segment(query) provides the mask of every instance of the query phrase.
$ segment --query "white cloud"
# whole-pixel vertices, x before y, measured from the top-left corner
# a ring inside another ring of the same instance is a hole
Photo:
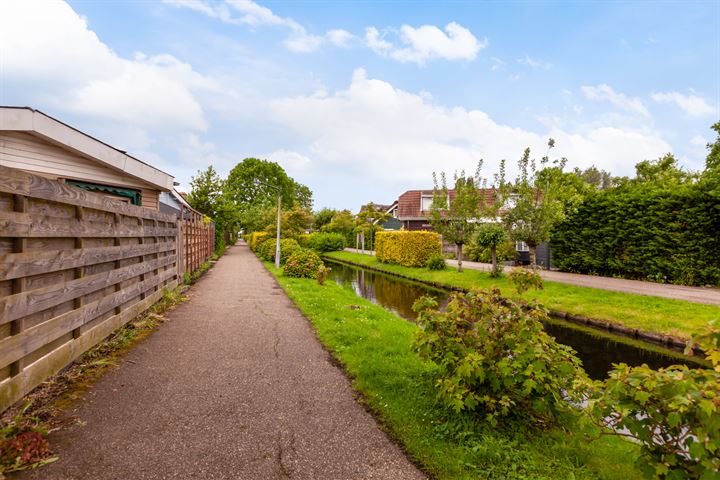
[[[705,148],[709,142],[710,141],[701,135],[696,135],[691,138],[690,142],[692,145]]]
[[[214,82],[193,70],[191,66],[169,55],[147,56],[141,53],[130,59],[121,57],[106,46],[88,27],[86,22],[64,2],[28,1],[7,3],[0,19],[0,43],[3,49],[3,81],[6,85],[44,93],[36,95],[35,101],[58,109],[160,130],[184,129],[205,130],[208,126],[202,107],[195,97],[195,92],[216,89]],[[32,35],[27,35],[28,29],[32,30]]]
[[[342,33],[350,33],[335,29],[330,31],[324,36],[315,35],[310,33],[300,24],[291,18],[278,16],[270,9],[250,0],[227,0],[217,3],[211,3],[201,0],[162,0],[165,4],[176,7],[187,8],[227,23],[255,27],[265,26],[286,28],[290,31],[289,35],[283,43],[290,50],[301,53],[307,53],[315,51],[327,41],[339,46],[340,43],[349,41],[349,37]]]
[[[385,40],[380,34],[377,28],[373,27],[366,28],[365,40],[368,47],[376,53],[384,55],[392,49],[393,45],[389,42]]]
[[[616,92],[613,88],[606,84],[602,84],[595,86],[582,86],[581,90],[585,97],[593,101],[606,101],[623,110],[639,114],[646,117],[651,116],[641,100],[636,97],[628,97],[622,93]]]
[[[717,111],[703,98],[693,94],[685,95],[678,92],[656,92],[651,95],[651,97],[655,102],[662,103],[670,103],[674,104],[683,110],[687,114],[691,116],[696,117],[714,114]]]
[[[357,38],[354,35],[347,31],[342,29],[334,29],[327,32],[326,35],[327,39],[334,45],[341,48],[346,48],[350,46],[351,42]]]
[[[263,157],[271,161],[277,162],[280,165],[292,176],[296,175],[301,172],[307,170],[312,164],[311,159],[297,152],[284,149],[279,149],[270,153]]]
[[[550,127],[544,132],[534,132],[498,123],[482,111],[437,105],[424,96],[397,89],[387,82],[369,78],[364,70],[357,69],[347,89],[332,93],[280,99],[271,103],[270,112],[273,119],[282,127],[293,133],[309,147],[301,153],[312,157],[317,168],[351,172],[365,184],[392,182],[405,188],[429,186],[431,173],[439,169],[451,172],[457,169],[473,170],[478,158],[486,158],[487,173],[494,173],[499,159],[507,158],[512,166],[527,145],[540,156],[545,152],[548,137],[556,138],[557,154],[568,157],[573,166],[585,167],[594,164],[618,174],[632,174],[632,166],[642,159],[658,157],[672,148],[657,133],[644,129],[623,129],[612,126],[578,127],[572,130]]]
[[[366,28],[366,45],[375,52],[384,56],[388,56],[402,63],[415,63],[422,65],[433,59],[458,60],[474,60],[480,50],[487,46],[487,40],[479,40],[466,28],[455,22],[452,22],[445,26],[445,32],[433,25],[424,25],[417,28],[407,25],[400,26],[399,39],[401,46],[397,46],[383,38],[375,27]]]
[[[529,55],[525,54],[524,58],[516,59],[518,63],[534,68],[546,70],[550,69],[553,65],[549,63],[538,59],[532,59]]]

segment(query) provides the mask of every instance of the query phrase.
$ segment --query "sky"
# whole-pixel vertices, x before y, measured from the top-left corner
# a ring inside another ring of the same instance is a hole
[[[348,208],[356,212],[365,202],[390,203],[406,190],[433,187],[432,172],[473,172],[482,158],[482,174],[491,180],[505,158],[510,179],[525,147],[537,158],[547,154],[547,138],[557,141],[549,156],[568,158],[567,168],[597,166],[618,175],[633,175],[635,163],[672,152],[687,170],[703,169],[707,143],[715,138],[709,127],[720,118],[720,1],[596,1],[489,1],[211,0],[106,1],[8,0],[0,1],[0,104],[34,107],[175,176],[186,191],[192,176],[212,164],[223,177],[246,156],[277,161],[291,176],[312,189],[316,207]]]

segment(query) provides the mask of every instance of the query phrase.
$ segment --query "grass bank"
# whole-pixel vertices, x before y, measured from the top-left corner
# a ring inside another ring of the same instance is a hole
[[[711,319],[720,319],[720,310],[717,306],[700,304],[686,301],[626,293],[569,285],[556,282],[544,281],[544,290],[527,292],[523,297],[527,299],[536,299],[549,309],[587,317],[650,332],[671,335],[686,339],[703,329]],[[343,251],[326,253],[328,257],[352,262],[418,279],[456,287],[488,289],[495,286],[508,296],[514,295],[514,290],[506,276],[499,278],[491,278],[489,273],[475,270],[466,270],[462,272],[449,268],[442,271],[431,271],[425,268],[412,268],[378,262],[376,257]]]
[[[330,281],[321,286],[312,280],[283,277],[266,261],[265,266],[275,274],[281,286],[314,326],[320,340],[345,367],[364,400],[390,432],[404,447],[411,457],[435,478],[442,479],[615,479],[630,480],[641,477],[632,465],[637,452],[635,446],[618,438],[604,438],[589,444],[581,436],[557,431],[543,432],[523,430],[503,431],[485,426],[469,416],[451,413],[435,400],[433,365],[420,359],[411,349],[412,339],[418,327]]]

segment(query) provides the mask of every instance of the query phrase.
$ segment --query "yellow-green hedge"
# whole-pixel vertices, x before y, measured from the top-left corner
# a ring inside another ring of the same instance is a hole
[[[389,231],[387,232],[377,232],[375,241],[376,257],[380,262],[393,263],[409,267],[424,267],[431,256],[437,255],[441,255],[442,251],[440,235],[434,232],[422,231]]]
[[[259,244],[266,240],[270,238],[270,234],[266,232],[260,231],[262,232],[254,232],[249,235],[247,242],[251,250],[254,252]]]

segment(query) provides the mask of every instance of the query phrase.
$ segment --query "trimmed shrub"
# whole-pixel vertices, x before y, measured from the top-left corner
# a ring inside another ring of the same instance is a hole
[[[376,234],[375,248],[378,261],[386,263],[393,263],[409,267],[424,267],[431,256],[442,255],[442,248],[440,235],[434,232],[422,231],[383,231]]]
[[[288,258],[288,259],[283,268],[283,274],[289,277],[304,278],[317,278],[320,270],[324,265],[319,256],[311,250],[301,248]]]
[[[345,240],[343,235],[339,233],[321,233],[317,232],[309,235],[306,241],[305,247],[309,248],[321,253],[343,250],[345,246]]]
[[[266,232],[253,232],[246,237],[246,241],[253,252],[255,252],[258,246],[271,236]]]
[[[545,310],[534,304],[525,307],[502,296],[497,288],[490,292],[476,291],[464,294],[454,293],[445,312],[439,311],[437,302],[429,297],[421,297],[412,308],[419,313],[418,322],[423,328],[417,334],[413,348],[424,358],[437,364],[438,378],[436,384],[440,398],[457,412],[466,411],[483,416],[493,426],[502,418],[510,418],[542,427],[568,423],[580,413],[574,406],[584,397],[590,382],[573,350],[569,347],[558,343],[545,332],[541,322],[548,319]]]
[[[445,258],[440,255],[434,255],[428,259],[427,264],[426,262],[426,267],[431,270],[442,270],[446,268]]]
[[[720,197],[704,183],[662,189],[647,187],[625,187],[597,193],[586,198],[577,211],[556,227],[551,240],[554,265],[565,271],[691,285],[720,285]]]
[[[276,240],[273,238],[265,241],[259,245],[256,252],[258,257],[266,261],[275,262]],[[297,241],[293,239],[287,238],[285,239],[281,239],[280,246],[281,251],[280,264],[284,264],[290,256],[300,250],[301,248]]]

